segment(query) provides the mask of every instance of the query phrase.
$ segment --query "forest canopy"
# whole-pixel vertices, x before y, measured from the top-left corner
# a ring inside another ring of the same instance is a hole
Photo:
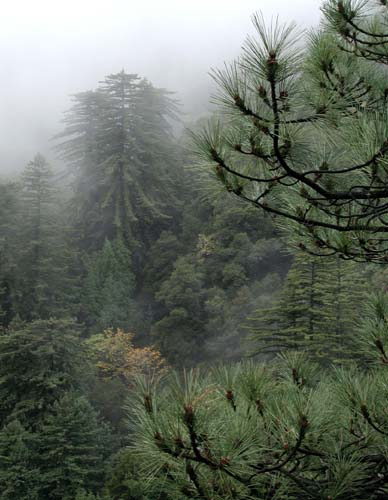
[[[220,88],[217,111],[208,120],[193,122],[189,131],[178,128],[182,115],[176,96],[139,75],[121,70],[96,83],[96,88],[77,93],[64,117],[62,131],[53,138],[62,170],[38,152],[19,176],[0,185],[0,499],[129,500],[247,500],[251,499],[298,500],[388,499],[388,420],[386,408],[388,351],[387,240],[387,150],[388,133],[386,67],[388,62],[387,1],[326,0],[320,27],[304,35],[294,24],[268,23],[258,14],[253,15],[255,34],[247,38],[239,59],[212,73]]]

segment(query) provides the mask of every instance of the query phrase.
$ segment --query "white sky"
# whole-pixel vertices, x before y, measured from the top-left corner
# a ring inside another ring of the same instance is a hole
[[[154,84],[177,92],[187,112],[196,111],[198,100],[206,93],[210,83],[208,72],[211,67],[216,67],[236,56],[247,33],[252,32],[250,18],[253,12],[262,11],[266,20],[279,14],[281,21],[295,20],[303,27],[318,25],[321,0],[77,0],[0,0],[0,171],[19,170],[38,150],[52,158],[48,139],[59,129],[62,112],[69,107],[69,94],[96,87],[106,74],[117,72],[122,69],[145,76]]]

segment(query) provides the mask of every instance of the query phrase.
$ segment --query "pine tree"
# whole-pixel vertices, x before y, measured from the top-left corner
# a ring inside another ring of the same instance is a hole
[[[386,67],[388,63],[386,22],[388,14],[386,1],[328,0],[324,4],[325,21],[320,29],[310,33],[306,38],[294,23],[285,24],[275,21],[268,29],[259,13],[253,16],[255,35],[246,39],[241,56],[220,70],[212,71],[219,90],[217,98],[222,119],[216,118],[194,136],[202,163],[203,171],[218,179],[227,191],[274,216],[281,228],[287,232],[294,245],[315,255],[338,255],[362,261],[388,262],[387,227],[388,197],[386,171],[388,149],[387,144],[387,114]]]
[[[387,380],[386,368],[367,373],[354,370],[336,370],[329,376],[317,372],[317,366],[308,362],[303,355],[286,355],[273,366],[250,363],[176,374],[164,383],[140,381],[136,399],[134,452],[142,465],[141,476],[148,480],[151,488],[161,483],[158,474],[161,469],[172,478],[175,486],[188,493],[190,498],[210,498],[217,500],[276,498],[280,500],[347,499],[362,500],[366,499],[383,500],[388,495],[388,463],[386,455],[380,451],[387,445],[388,420],[385,410],[385,399],[381,397]],[[379,361],[379,352],[375,345],[374,352],[375,361]],[[387,326],[385,322],[384,331],[387,340]]]
[[[177,258],[173,271],[167,280],[163,282],[160,289],[155,297],[167,308],[165,314],[159,321],[155,322],[152,328],[152,334],[164,357],[171,363],[183,366],[194,362],[199,355],[202,347],[205,333],[204,325],[206,321],[206,313],[204,301],[206,292],[203,288],[204,275],[201,269],[196,266],[196,259],[190,256]]]
[[[77,327],[74,322],[61,320],[34,321],[18,331],[10,329],[0,337],[0,479],[1,497],[5,499],[17,498],[42,500],[48,498],[74,498],[77,490],[82,487],[95,491],[102,485],[104,460],[109,453],[109,429],[97,419],[96,413],[82,394],[87,386],[85,373],[90,372],[81,345]]]
[[[78,369],[82,355],[79,338],[78,327],[72,320],[49,320],[47,321],[36,321],[16,330],[12,330],[0,336],[0,426],[5,424],[11,419],[18,418],[23,426],[26,422],[32,430],[54,401],[71,388],[77,386]]]
[[[325,259],[325,267],[323,270],[323,275],[327,282],[326,288],[328,293],[326,299],[329,305],[327,322],[329,323],[328,328],[330,340],[325,348],[327,352],[326,357],[332,362],[346,363],[359,358],[358,346],[356,345],[354,331],[363,317],[368,296],[371,292],[372,288],[367,278],[365,266],[349,261],[342,260],[338,258]]]
[[[132,261],[130,252],[121,238],[113,241],[106,240],[102,249],[91,258],[87,264],[87,271],[81,292],[81,317],[84,321],[89,331],[100,333],[107,328],[135,328],[139,320],[139,315],[136,311],[134,300],[135,284],[135,279],[132,269]]]
[[[104,491],[106,491],[107,498],[117,500],[185,500],[191,497],[189,492],[176,483],[175,478],[169,475],[168,470],[161,470],[158,475],[157,479],[152,481],[144,481],[144,465],[142,459],[139,454],[130,449],[123,449],[113,458],[111,467],[108,473]]]
[[[386,156],[387,152],[386,81],[385,69],[377,66],[388,62],[386,24],[388,13],[386,0],[380,0],[380,17],[364,10],[373,3],[348,0],[328,0],[323,7],[332,31],[312,36],[312,57],[303,60],[292,28],[275,25],[273,30],[267,30],[256,15],[255,22],[260,40],[248,39],[243,59],[217,75],[224,88],[223,102],[233,109],[233,117],[221,133],[219,125],[204,133],[200,142],[214,171],[229,191],[280,217],[300,248],[327,257],[337,254],[346,259],[388,261],[386,242]],[[388,301],[385,293],[370,300],[358,328],[353,329],[355,343],[367,361],[362,371],[354,367],[321,371],[301,353],[285,354],[273,365],[243,364],[201,372],[197,370],[174,375],[168,381],[140,380],[135,403],[135,451],[145,463],[144,476],[152,484],[158,484],[158,471],[163,470],[193,498],[220,500],[270,498],[282,500],[365,500],[382,500],[388,498],[388,421],[386,407],[388,350]],[[351,300],[343,301],[351,286],[335,274],[340,261],[336,260],[327,276],[332,286],[330,293],[340,304],[322,317],[332,329],[337,341],[347,320],[338,313],[351,307]],[[326,281],[325,285],[308,294],[305,301],[310,305],[326,299]],[[316,91],[311,100],[310,84]],[[312,72],[304,79],[306,67]]]
[[[16,419],[15,419],[0,429],[0,484],[1,498],[5,500],[17,499],[24,500],[40,500],[40,481],[39,468],[36,462],[36,446],[37,436],[29,431]]]
[[[18,250],[17,239],[18,215],[20,211],[19,206],[19,190],[17,185],[10,183],[6,184],[0,184],[0,330],[7,329],[13,318],[15,306],[14,302],[16,293],[15,286],[15,280],[17,257]]]
[[[154,231],[159,232],[162,224],[170,218],[168,204],[171,200],[172,190],[171,167],[176,160],[171,127],[169,119],[176,116],[176,105],[166,90],[154,88],[150,83],[134,74],[122,72],[107,76],[95,92],[80,93],[75,96],[75,104],[66,117],[64,132],[57,137],[62,140],[59,147],[65,159],[75,166],[75,179],[77,220],[84,246],[90,245],[99,248],[105,239],[123,238],[130,249],[135,250],[144,242],[154,238]]]
[[[320,264],[319,262],[300,253],[296,255],[278,299],[270,309],[259,310],[254,321],[255,341],[259,342],[264,352],[278,352],[282,350],[305,350],[309,348],[314,351],[321,343],[324,324],[324,296],[318,285]]]
[[[72,202],[70,206],[75,231],[77,239],[81,241],[86,248],[96,248],[95,238],[99,241],[104,238],[103,223],[98,205],[99,199],[99,185],[104,182],[101,168],[97,168],[104,160],[103,144],[104,140],[101,129],[106,99],[102,92],[97,90],[78,93],[74,98],[74,105],[65,115],[64,121],[65,127],[64,131],[56,136],[60,144],[59,149],[62,159],[66,161],[74,180],[74,192]]]
[[[47,416],[42,423],[39,432],[39,458],[40,480],[42,484],[40,494],[42,498],[73,500],[80,487],[96,492],[101,486],[104,476],[104,462],[109,453],[109,430],[103,423],[98,422],[96,414],[90,404],[85,398],[74,393],[65,393],[61,398],[54,402]]]
[[[298,251],[282,288],[274,304],[270,308],[257,311],[250,324],[251,339],[256,345],[253,352],[273,354],[289,350],[309,352],[312,357],[323,362],[343,361],[355,354],[352,331],[361,312],[366,297],[367,283],[363,268],[353,263],[342,261],[336,257],[323,259],[312,257]]]
[[[30,321],[34,319],[47,319],[53,316],[64,316],[71,308],[73,285],[70,279],[68,270],[71,258],[66,239],[66,227],[57,210],[58,201],[51,168],[43,156],[38,154],[28,165],[23,173],[21,181],[21,208],[17,243],[19,256],[17,262],[18,268],[16,273],[18,282],[15,310],[22,320]]]

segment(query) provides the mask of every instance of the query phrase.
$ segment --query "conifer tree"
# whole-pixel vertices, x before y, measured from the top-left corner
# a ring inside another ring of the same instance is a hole
[[[206,131],[200,141],[215,172],[229,191],[266,210],[281,217],[303,249],[329,257],[339,253],[344,259],[387,261],[386,232],[386,147],[387,135],[385,70],[373,63],[387,64],[387,1],[380,0],[380,18],[363,10],[373,3],[348,0],[329,0],[325,5],[326,18],[336,33],[322,32],[315,36],[306,61],[301,58],[297,41],[292,35],[293,29],[276,25],[272,31],[265,29],[257,15],[255,21],[260,40],[248,39],[242,60],[218,75],[225,92],[223,99],[234,114],[227,126]],[[365,500],[382,500],[388,498],[388,466],[387,453],[388,420],[386,411],[388,348],[388,303],[386,293],[372,299],[353,333],[355,345],[368,361],[364,370],[337,368],[327,375],[299,353],[284,354],[275,364],[222,367],[202,374],[197,370],[175,375],[167,382],[140,380],[137,395],[135,452],[148,464],[146,474],[151,482],[158,482],[157,473],[162,467],[195,498],[218,500],[270,498],[282,500]],[[358,297],[352,296],[351,283],[338,275],[339,260],[334,260],[327,278],[331,285],[331,311],[323,316],[337,339],[348,322],[339,316],[340,310],[349,310]],[[326,302],[327,281],[321,281],[325,284],[305,299],[310,305],[319,296]],[[301,72],[315,64],[312,83]],[[315,101],[310,99],[309,85],[316,85]],[[359,273],[359,268],[345,268],[345,274]],[[326,133],[336,141],[321,140]]]
[[[102,249],[89,259],[86,266],[86,273],[81,292],[81,318],[85,323],[89,331],[99,333],[108,328],[133,328],[137,326],[139,320],[139,316],[134,303],[135,279],[132,269],[131,253],[125,245],[123,240],[120,238],[113,241],[106,240]]]
[[[98,422],[96,413],[82,394],[85,384],[85,372],[89,371],[82,350],[75,322],[61,320],[35,321],[17,331],[10,329],[0,337],[0,481],[1,497],[6,500],[14,498],[43,500],[47,498],[74,498],[77,490],[82,487],[95,491],[102,485],[104,460],[109,453],[109,429],[103,424]]]
[[[29,324],[17,330],[12,330],[0,336],[0,426],[6,424],[10,418],[18,418],[22,424],[28,423],[30,428],[34,429],[35,419],[39,420],[53,403],[64,393],[77,386],[78,370],[82,356],[80,345],[78,327],[72,320],[40,320]]]
[[[322,279],[326,279],[326,299],[328,314],[327,320],[328,324],[328,342],[325,342],[326,356],[330,361],[344,363],[360,358],[354,332],[363,317],[368,297],[372,290],[367,277],[365,267],[354,262],[342,260],[338,258],[328,258],[324,259],[325,266]]]
[[[66,116],[64,132],[57,137],[62,141],[58,147],[65,159],[75,166],[75,201],[78,224],[84,245],[100,246],[106,238],[110,239],[123,238],[130,249],[134,250],[143,242],[154,238],[153,232],[170,217],[168,206],[172,192],[171,168],[175,160],[172,130],[169,119],[175,117],[176,105],[167,91],[153,87],[150,83],[136,75],[122,72],[105,77],[96,91],[76,94],[74,106]]]
[[[204,275],[201,269],[196,266],[196,259],[190,256],[177,258],[173,271],[167,280],[163,282],[156,296],[163,304],[167,308],[166,313],[159,321],[155,322],[152,328],[152,333],[163,355],[171,363],[183,366],[195,362],[194,356],[203,344],[205,331],[204,326],[206,319],[206,313],[204,301],[206,292],[203,288]]]
[[[258,318],[257,335],[261,337],[265,351],[270,353],[273,349],[277,352],[284,349],[299,350],[305,350],[309,348],[314,351],[321,344],[324,325],[324,297],[322,289],[319,285],[319,262],[300,253],[295,256],[294,262],[289,272],[279,300],[272,309],[258,312],[264,324]],[[268,331],[264,325],[267,325]]]
[[[165,470],[173,479],[175,487],[187,492],[189,497],[219,500],[273,498],[281,500],[364,499],[383,500],[388,495],[388,465],[386,453],[388,421],[385,410],[384,388],[386,383],[386,367],[367,373],[354,370],[337,370],[327,377],[302,355],[286,355],[275,365],[244,364],[203,371],[193,371],[175,375],[167,382],[140,380],[136,400],[134,453],[140,463],[144,464],[142,473],[154,487],[159,484],[158,471]],[[374,345],[374,359],[379,363],[379,349]],[[387,336],[387,324],[383,326],[385,348]],[[371,340],[371,329],[367,335]]]
[[[101,132],[103,116],[103,111],[105,107],[105,97],[101,91],[91,91],[81,92],[74,96],[74,104],[70,110],[66,112],[64,119],[65,130],[56,136],[60,144],[59,148],[62,159],[65,160],[74,179],[74,192],[72,202],[70,206],[76,235],[86,248],[95,248],[94,238],[103,239],[103,221],[99,210],[97,210],[99,197],[99,186],[103,181],[101,168],[97,168],[99,164],[104,161],[103,148],[104,139]]]
[[[0,330],[7,329],[14,315],[15,304],[14,304],[16,292],[15,287],[15,282],[17,255],[19,248],[17,242],[19,206],[19,191],[18,186],[12,183],[0,184]]]
[[[218,101],[223,118],[213,120],[195,138],[204,169],[219,180],[229,192],[276,217],[280,227],[288,233],[294,245],[313,254],[326,256],[334,254],[362,261],[387,262],[387,168],[387,106],[386,74],[388,38],[386,24],[388,14],[387,1],[329,0],[323,3],[325,18],[322,28],[309,34],[305,43],[295,24],[280,24],[277,20],[268,29],[259,14],[252,16],[257,36],[247,38],[240,58],[212,73],[220,89]]]
[[[110,470],[107,475],[107,480],[105,485],[104,492],[109,499],[119,500],[186,500],[192,497],[189,491],[176,482],[174,477],[169,475],[168,471],[162,470],[159,472],[157,480],[149,481],[144,480],[144,465],[138,454],[130,448],[124,448],[113,458]]]
[[[86,398],[70,392],[65,394],[53,404],[49,413],[42,423],[39,432],[40,441],[38,450],[39,456],[40,480],[42,484],[40,493],[41,498],[62,499],[73,500],[80,487],[96,492],[101,486],[104,476],[104,462],[109,453],[109,430],[104,423],[98,422],[97,415]]]
[[[24,427],[18,419],[14,419],[0,429],[0,479],[1,497],[5,500],[17,499],[24,500],[40,500],[40,483],[39,468],[36,458],[36,448],[37,436]]]
[[[353,332],[357,319],[361,314],[367,291],[367,282],[363,268],[354,263],[343,261],[337,258],[315,258],[298,251],[279,295],[272,307],[256,311],[250,323],[251,339],[255,344],[254,352],[273,354],[289,350],[308,352],[312,358],[325,362],[344,361],[357,353],[353,340]]]
[[[71,304],[73,287],[68,272],[70,261],[70,256],[66,240],[66,227],[57,210],[58,201],[55,197],[56,193],[53,178],[53,172],[44,157],[38,154],[28,165],[22,174],[21,185],[21,204],[17,243],[18,247],[17,276],[18,281],[16,303],[15,310],[22,320],[30,321],[34,319],[46,319],[52,316],[61,316],[67,313]]]
[[[11,322],[13,315],[13,310],[11,293],[10,284],[10,279],[6,274],[2,276],[2,280],[0,283],[0,331],[7,329]],[[1,266],[0,262],[0,275],[3,274],[2,271],[6,273],[4,269],[6,265]]]

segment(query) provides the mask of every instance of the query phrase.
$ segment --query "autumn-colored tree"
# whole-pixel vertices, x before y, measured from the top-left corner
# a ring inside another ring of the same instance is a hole
[[[117,378],[127,386],[131,385],[135,376],[141,374],[155,374],[166,370],[167,366],[159,351],[151,347],[135,347],[133,342],[134,334],[118,329],[107,329],[101,334],[94,335],[86,341],[89,348],[90,354],[94,361],[99,373],[100,379],[107,380]]]

